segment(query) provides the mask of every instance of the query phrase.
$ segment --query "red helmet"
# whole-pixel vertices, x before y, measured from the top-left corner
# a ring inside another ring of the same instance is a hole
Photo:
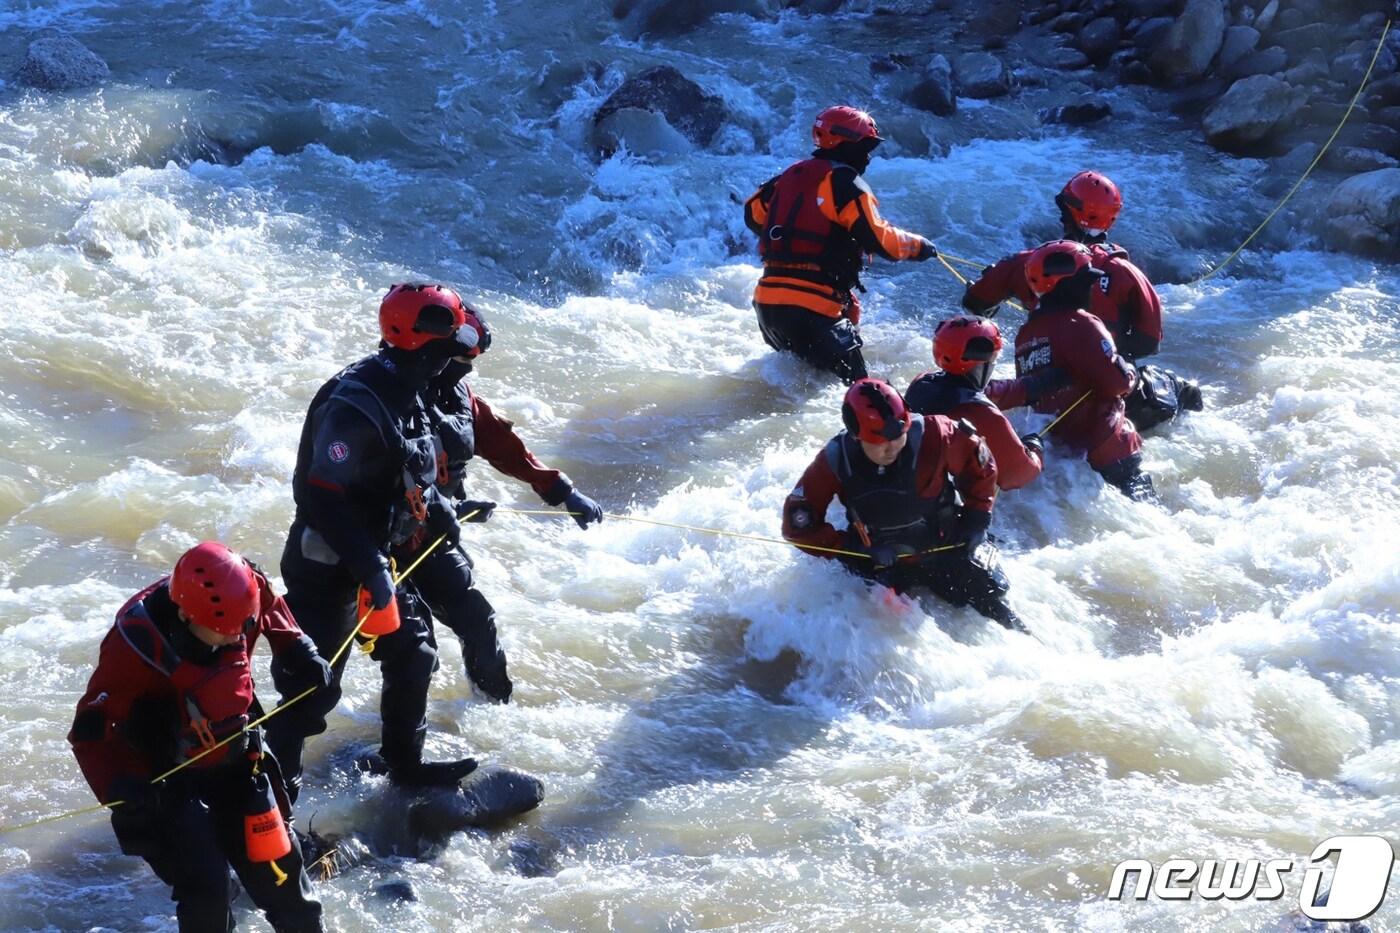
[[[172,601],[190,622],[226,635],[236,635],[246,631],[258,616],[261,594],[253,568],[240,556],[221,543],[209,541],[201,543],[188,551],[177,561],[169,581],[169,591]]]
[[[489,333],[479,315],[465,304],[454,290],[441,285],[397,284],[392,286],[381,302],[379,310],[379,321],[382,338],[391,346],[405,350],[418,350],[433,340],[448,339],[456,344],[454,355],[474,357],[489,345]]]
[[[1073,277],[1092,265],[1092,254],[1087,246],[1076,241],[1060,239],[1046,243],[1034,250],[1026,263],[1025,274],[1027,284],[1037,297],[1047,294],[1063,280]]]
[[[1122,207],[1122,196],[1117,186],[1107,176],[1091,171],[1085,171],[1077,174],[1068,181],[1057,197],[1057,202],[1070,216],[1080,228],[1095,234],[1106,232],[1114,223]]]
[[[845,105],[839,105],[827,108],[817,115],[812,130],[812,136],[815,146],[819,149],[831,149],[843,143],[872,139],[878,142],[883,141],[879,134],[875,121],[867,112]]]
[[[907,431],[911,418],[904,401],[897,391],[884,381],[870,378],[863,378],[852,384],[845,397],[842,409],[843,422],[849,433],[868,443],[878,444],[897,439]]]
[[[936,364],[943,370],[953,375],[965,375],[980,365],[993,361],[1004,344],[997,324],[986,318],[961,315],[940,322],[936,327],[933,340],[933,357]]]

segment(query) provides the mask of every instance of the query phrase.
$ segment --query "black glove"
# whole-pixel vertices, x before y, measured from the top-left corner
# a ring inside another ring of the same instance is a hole
[[[270,668],[273,683],[284,698],[296,696],[308,689],[321,689],[329,686],[334,678],[330,664],[318,653],[313,641],[303,634],[297,641],[285,647],[273,657]]]
[[[110,786],[108,802],[123,801],[111,810],[111,822],[122,852],[129,855],[141,856],[158,851],[161,843],[161,829],[171,815],[167,810],[167,789],[164,783],[152,785],[147,778],[127,775],[114,778]]]
[[[460,542],[461,531],[456,513],[446,498],[432,490],[432,495],[426,498],[427,517],[426,526],[430,536],[435,539],[439,536],[443,536],[448,547],[456,547]]]
[[[1021,380],[1025,390],[1027,404],[1032,405],[1045,396],[1070,385],[1071,381],[1065,372],[1055,367],[1044,367],[1031,374],[1024,376]]]
[[[389,606],[395,597],[395,587],[392,576],[387,566],[381,565],[377,573],[364,582],[364,588],[370,592],[372,606],[376,610],[381,610]]]
[[[597,523],[603,521],[604,515],[602,507],[595,501],[575,489],[568,494],[563,503],[581,529],[585,529],[592,523]]]
[[[969,508],[963,508],[959,516],[956,532],[956,538],[959,543],[965,543],[969,553],[973,552],[985,542],[987,537],[987,532],[991,522],[991,516],[990,512]]]
[[[914,261],[926,261],[938,256],[938,251],[935,245],[931,241],[926,238],[920,237],[920,245],[918,253],[913,257]]]
[[[1043,441],[1039,433],[1032,432],[1021,436],[1020,441],[1024,447],[1038,455],[1043,455],[1044,450]]]
[[[495,502],[482,500],[461,500],[455,504],[455,510],[458,520],[470,523],[484,523],[488,521],[497,505]]]

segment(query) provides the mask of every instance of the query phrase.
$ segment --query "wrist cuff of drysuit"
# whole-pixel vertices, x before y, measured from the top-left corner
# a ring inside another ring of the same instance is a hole
[[[574,490],[573,484],[565,475],[561,474],[551,487],[542,494],[543,499],[549,506],[558,506],[563,504],[567,498]]]

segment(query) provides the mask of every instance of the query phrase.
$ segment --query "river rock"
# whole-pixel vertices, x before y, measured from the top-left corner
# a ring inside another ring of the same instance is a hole
[[[1389,106],[1377,109],[1372,115],[1372,121],[1377,124],[1386,126],[1395,129],[1400,129],[1400,106]]]
[[[1334,27],[1327,24],[1314,22],[1305,24],[1294,28],[1281,30],[1274,33],[1272,38],[1274,43],[1290,54],[1290,60],[1299,60],[1311,49],[1323,49],[1331,47],[1331,34]]]
[[[1315,85],[1328,77],[1329,73],[1329,67],[1326,55],[1321,50],[1313,49],[1307,52],[1298,63],[1283,74],[1284,79],[1293,85],[1298,86],[1306,84]]]
[[[1377,75],[1395,74],[1397,61],[1395,54],[1389,48],[1382,48],[1378,55],[1373,49],[1363,53],[1352,52],[1338,56],[1331,63],[1330,76],[1350,88],[1358,87],[1372,59],[1372,55],[1377,54],[1372,74]]]
[[[1004,38],[1014,33],[1020,25],[1021,15],[1020,5],[1013,3],[987,3],[978,5],[976,11],[967,22],[967,29],[972,35],[983,38]]]
[[[1049,29],[1055,32],[1068,34],[1078,32],[1088,20],[1087,14],[1076,11],[1060,14],[1048,23]]]
[[[1173,18],[1182,10],[1181,0],[1123,0],[1120,6],[1128,18],[1139,17],[1146,19],[1161,17]]]
[[[1227,69],[1256,48],[1260,40],[1260,34],[1258,30],[1250,26],[1236,25],[1227,28],[1218,57],[1218,64],[1221,69]]]
[[[1368,106],[1379,107],[1394,105],[1400,105],[1400,73],[1377,79],[1373,75],[1373,80],[1368,85],[1365,99]]]
[[[1053,67],[1063,70],[1077,70],[1087,67],[1090,63],[1088,56],[1077,49],[1064,47],[1057,47],[1048,51],[1045,60]]]
[[[1010,74],[1001,59],[989,53],[983,52],[969,52],[958,55],[954,68],[960,90],[963,96],[980,99],[991,98],[1006,95],[1010,90],[1011,85]]]
[[[1318,143],[1309,141],[1298,144],[1273,162],[1273,170],[1270,174],[1276,176],[1281,176],[1291,180],[1301,176],[1308,168],[1317,156],[1321,148]]]
[[[1103,64],[1116,50],[1121,33],[1117,19],[1105,16],[1090,21],[1079,31],[1077,43],[1080,50],[1095,64]]]
[[[1221,0],[1188,0],[1187,4],[1148,59],[1159,79],[1167,83],[1177,83],[1198,78],[1206,72],[1222,45],[1228,20],[1225,3]]]
[[[1047,124],[1086,125],[1105,119],[1111,114],[1111,106],[1104,101],[1094,100],[1088,102],[1059,106],[1043,113],[1041,122]]]
[[[689,142],[701,147],[708,146],[729,114],[721,98],[707,93],[672,66],[663,65],[648,69],[627,79],[600,107],[593,118],[594,140],[601,152],[610,153],[635,136],[645,136],[663,150],[672,149],[673,141],[666,138],[664,131],[667,127]],[[654,117],[660,117],[665,127],[659,125]],[[629,144],[636,151],[642,150]]]
[[[747,14],[756,18],[766,18],[776,13],[776,5],[766,0],[617,0],[613,6],[613,17],[624,21],[624,31],[635,37],[644,34],[659,36],[674,36],[689,32],[718,14],[725,13]]]
[[[1351,177],[1340,184],[1330,197],[1325,210],[1324,239],[1335,248],[1391,259],[1400,251],[1400,168],[1386,168]]]
[[[1174,19],[1166,17],[1161,17],[1144,20],[1133,34],[1133,40],[1137,48],[1145,55],[1150,55],[1165,38],[1174,23]]]
[[[1322,164],[1328,168],[1348,174],[1364,173],[1387,168],[1400,167],[1400,161],[1376,149],[1350,146],[1332,146],[1322,160]]]
[[[1279,11],[1279,0],[1269,0],[1260,11],[1254,22],[1254,27],[1262,33],[1269,31],[1272,27]]]
[[[1280,47],[1272,46],[1265,49],[1252,52],[1244,56],[1226,71],[1231,77],[1243,78],[1255,75],[1272,74],[1280,71],[1287,66],[1288,58],[1287,53]]]
[[[956,112],[957,104],[951,65],[943,55],[935,54],[929,61],[923,80],[912,88],[907,101],[916,108],[940,116],[950,116]]]
[[[1218,149],[1235,152],[1247,150],[1267,141],[1273,134],[1287,127],[1305,102],[1306,94],[1272,75],[1257,75],[1238,80],[1204,113],[1203,126],[1207,140]]]
[[[69,35],[43,37],[30,43],[24,61],[13,77],[17,83],[49,91],[68,91],[100,85],[110,77],[110,69],[104,61],[80,42]]]

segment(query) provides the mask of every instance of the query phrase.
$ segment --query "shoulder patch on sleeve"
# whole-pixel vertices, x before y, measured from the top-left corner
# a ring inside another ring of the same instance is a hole
[[[343,463],[348,459],[350,452],[350,448],[348,444],[340,440],[335,440],[327,447],[327,455],[332,462],[339,463]]]
[[[981,467],[986,468],[991,460],[991,456],[990,451],[984,440],[979,437],[977,447],[977,461]]]

